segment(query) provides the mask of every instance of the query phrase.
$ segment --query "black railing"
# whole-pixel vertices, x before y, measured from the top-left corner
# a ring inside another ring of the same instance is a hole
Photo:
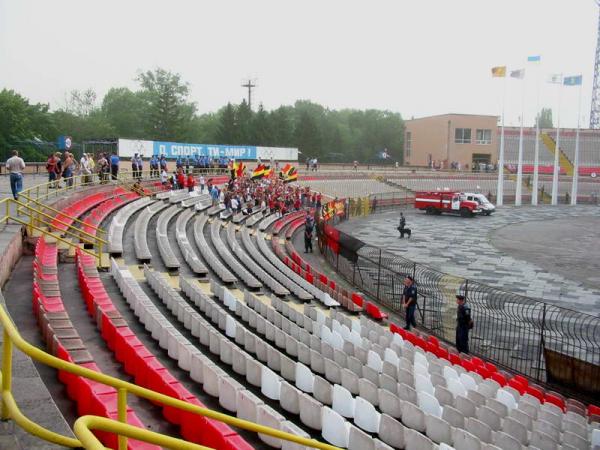
[[[417,322],[420,327],[436,337],[453,344],[455,338],[456,312],[455,295],[465,295],[472,311],[474,326],[470,334],[470,351],[503,368],[523,374],[540,384],[567,391],[569,395],[589,401],[597,400],[600,393],[600,318],[498,289],[475,281],[447,274],[372,246],[365,245],[354,253],[343,246],[344,233],[340,231],[339,252],[335,253],[326,245],[322,246],[325,258],[346,280],[397,314],[403,313],[401,304],[404,278],[409,275],[414,278],[419,291]]]

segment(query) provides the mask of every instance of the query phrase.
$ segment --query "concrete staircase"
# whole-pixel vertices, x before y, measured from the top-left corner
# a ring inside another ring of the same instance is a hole
[[[567,175],[572,176],[574,171],[574,167],[572,163],[569,159],[564,152],[556,147],[556,143],[552,137],[548,133],[544,132],[541,135],[541,137],[543,142],[550,152],[554,155],[557,150],[559,151],[559,163],[561,168],[565,169]]]

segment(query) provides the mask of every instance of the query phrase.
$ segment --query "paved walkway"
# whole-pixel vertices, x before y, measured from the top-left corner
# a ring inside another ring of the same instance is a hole
[[[598,316],[600,308],[600,208],[588,206],[536,207],[504,207],[491,216],[468,219],[452,216],[430,216],[418,211],[405,211],[408,227],[413,230],[413,238],[400,240],[396,230],[399,215],[398,211],[351,220],[340,225],[340,229],[368,243],[416,262],[453,275],[470,278],[505,290],[540,299]]]

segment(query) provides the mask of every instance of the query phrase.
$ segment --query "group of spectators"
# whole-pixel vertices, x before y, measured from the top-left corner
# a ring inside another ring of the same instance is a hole
[[[228,184],[221,189],[215,185],[208,186],[208,191],[211,196],[214,205],[222,203],[228,211],[248,213],[255,207],[261,207],[267,209],[272,213],[282,215],[308,207],[321,208],[322,194],[315,192],[311,192],[310,188],[287,184],[276,178],[265,178],[254,180],[247,177],[237,177],[229,180]]]
[[[46,169],[48,173],[48,179],[51,184],[49,188],[59,188],[61,184],[61,179],[65,181],[66,186],[73,186],[73,178],[76,174],[82,176],[82,184],[92,183],[92,174],[97,174],[101,182],[106,182],[110,178],[117,179],[119,170],[119,156],[114,152],[110,155],[103,153],[98,154],[97,160],[94,159],[94,155],[90,153],[83,153],[81,158],[77,161],[73,153],[66,151],[62,152],[55,152],[49,156],[46,162]]]

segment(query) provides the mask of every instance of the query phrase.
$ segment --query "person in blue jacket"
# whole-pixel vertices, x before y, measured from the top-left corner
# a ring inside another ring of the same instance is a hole
[[[110,158],[110,163],[111,177],[113,180],[117,180],[118,176],[119,168],[119,164],[120,160],[116,150],[113,150],[112,154]]]

